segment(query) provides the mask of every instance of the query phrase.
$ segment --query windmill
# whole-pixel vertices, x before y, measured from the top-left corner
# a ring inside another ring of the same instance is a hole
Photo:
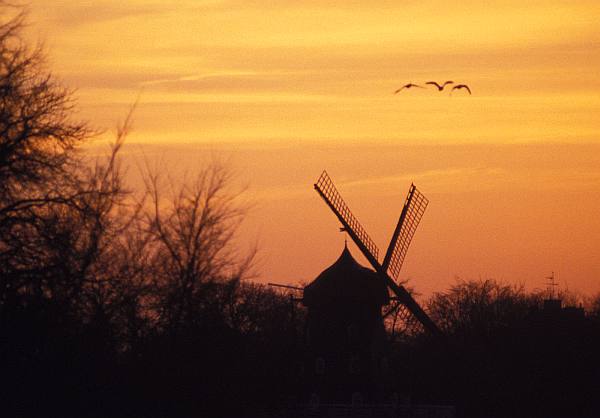
[[[363,227],[352,213],[325,170],[313,186],[342,224],[342,230],[349,235],[382,280],[395,296],[392,300],[394,304],[384,313],[384,317],[394,313],[410,326],[419,325],[433,335],[440,335],[440,330],[427,314],[404,287],[396,282],[408,250],[409,246],[428,204],[428,199],[418,191],[413,183],[410,188],[397,224],[382,262],[379,261],[379,249]]]

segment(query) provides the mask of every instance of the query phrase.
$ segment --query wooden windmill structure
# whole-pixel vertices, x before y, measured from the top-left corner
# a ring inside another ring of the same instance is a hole
[[[327,172],[323,171],[314,187],[342,224],[342,228],[351,238],[393,295],[393,304],[384,315],[385,316],[395,311],[408,326],[420,326],[426,331],[434,335],[440,334],[440,330],[427,314],[404,287],[397,282],[409,246],[428,204],[428,199],[418,191],[414,184],[411,185],[397,224],[383,260],[379,262],[379,249],[363,227],[352,213],[333,183]]]
[[[290,301],[299,301],[307,308],[304,337],[304,351],[299,374],[302,388],[297,394],[314,406],[322,402],[331,404],[392,402],[403,389],[397,385],[397,376],[393,376],[389,364],[389,346],[384,323],[386,317],[390,316],[404,325],[404,332],[425,331],[433,335],[440,335],[440,330],[404,287],[396,282],[409,246],[429,202],[412,184],[407,196],[387,251],[380,263],[378,248],[350,210],[326,172],[322,172],[314,187],[342,224],[342,228],[352,239],[369,262],[373,269],[362,266],[354,259],[346,245],[337,260],[303,288],[270,283],[270,285],[303,292],[302,298],[291,297]]]

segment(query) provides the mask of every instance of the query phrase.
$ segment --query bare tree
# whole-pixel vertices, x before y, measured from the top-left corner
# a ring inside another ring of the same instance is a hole
[[[0,228],[0,307],[23,291],[37,291],[40,295],[44,290],[32,281],[46,260],[37,248],[44,239],[41,229],[53,221],[46,216],[52,213],[57,216],[80,195],[87,193],[73,178],[73,173],[78,161],[75,151],[76,146],[90,136],[91,132],[86,123],[72,120],[73,102],[70,92],[57,83],[45,66],[44,54],[41,47],[30,48],[22,38],[22,32],[25,22],[24,9],[1,1],[0,9]]]
[[[65,295],[72,306],[76,315],[85,322],[111,330],[113,340],[129,340],[144,329],[141,322],[144,316],[142,300],[149,290],[146,272],[146,250],[148,241],[139,216],[144,201],[135,201],[129,191],[125,189],[118,156],[130,128],[133,106],[124,123],[118,128],[116,140],[107,156],[99,159],[87,170],[84,165],[76,174],[73,191],[67,203],[60,205],[50,205],[48,212],[53,226],[51,232],[45,234],[49,239],[44,248],[59,248],[58,253],[54,253],[53,266],[60,266],[60,271],[55,270],[49,280],[64,280],[55,284],[61,292],[61,300]]]
[[[238,281],[249,275],[254,253],[241,257],[234,244],[234,238],[245,211],[244,207],[238,203],[239,194],[231,190],[231,176],[229,170],[219,163],[214,163],[201,170],[192,183],[175,186],[171,180],[169,188],[172,192],[170,197],[164,196],[163,178],[157,173],[146,176],[146,186],[151,204],[145,213],[148,231],[151,236],[150,255],[155,281],[156,296],[154,308],[160,325],[171,332],[176,332],[182,326],[197,326],[199,321],[210,321],[209,316],[220,317],[225,305],[223,298],[231,297]]]
[[[596,318],[600,319],[600,293],[597,293],[597,294],[590,298],[589,302],[588,300],[588,305],[587,310],[589,314]]]
[[[40,46],[31,49],[22,37],[26,14],[23,8],[0,1],[0,127],[0,309],[32,301],[52,300],[55,306],[84,321],[91,322],[93,318],[103,317],[114,318],[118,306],[122,317],[125,301],[138,303],[139,296],[138,282],[141,256],[131,252],[140,252],[145,244],[133,245],[124,242],[135,222],[139,205],[132,204],[124,187],[118,157],[131,123],[131,112],[118,131],[116,140],[106,158],[100,158],[92,163],[77,153],[77,147],[94,133],[86,123],[73,120],[74,102],[70,91],[60,85],[46,68],[44,53]]]
[[[507,326],[515,323],[517,319],[525,317],[532,305],[532,301],[525,294],[523,287],[507,285],[492,280],[464,281],[459,280],[449,291],[442,293],[435,293],[428,302],[428,310],[432,317],[445,333],[450,334],[456,333],[461,334],[478,334],[484,336],[489,335],[492,330]]]
[[[74,157],[74,147],[92,134],[86,123],[72,120],[73,102],[69,91],[57,83],[45,65],[45,58],[41,47],[31,48],[22,40],[21,35],[24,24],[25,13],[17,9],[17,13],[7,13],[10,17],[0,23],[0,226],[16,211],[61,199],[60,194],[51,185],[68,174],[68,168]],[[6,4],[0,4],[2,11],[14,11],[14,7]]]
[[[130,122],[131,113],[117,133],[117,138],[108,155],[89,164],[83,158],[80,165],[71,168],[69,180],[61,183],[60,200],[55,199],[41,204],[22,208],[12,216],[23,217],[26,221],[13,223],[11,230],[19,234],[8,234],[3,237],[7,248],[18,248],[18,253],[14,254],[1,265],[13,280],[7,283],[17,294],[20,299],[27,299],[38,304],[45,300],[50,301],[62,310],[62,314],[77,318],[80,323],[96,326],[102,324],[103,332],[112,334],[123,329],[116,327],[117,318],[130,318],[131,304],[139,311],[142,284],[145,279],[142,273],[145,242],[132,232],[140,228],[138,215],[141,204],[133,201],[124,186],[120,166],[117,157],[125,139]],[[104,335],[107,344],[117,337]]]

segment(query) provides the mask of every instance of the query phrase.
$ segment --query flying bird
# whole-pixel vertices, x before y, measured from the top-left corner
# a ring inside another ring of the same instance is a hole
[[[396,94],[403,90],[404,89],[409,89],[413,87],[421,88],[425,88],[421,86],[416,84],[410,83],[408,83],[395,91],[394,94]]]
[[[469,93],[471,96],[471,91],[468,85],[464,84],[458,84],[454,86],[453,85],[451,92],[451,94],[454,90],[461,89],[466,89]]]
[[[446,81],[441,85],[434,81],[429,81],[424,84],[428,84],[433,85],[437,87],[438,91],[442,91],[446,85],[455,83],[452,81]]]

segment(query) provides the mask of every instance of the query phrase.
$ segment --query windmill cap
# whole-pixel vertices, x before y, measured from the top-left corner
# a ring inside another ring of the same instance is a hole
[[[308,307],[333,303],[338,303],[384,305],[390,302],[386,283],[376,272],[359,264],[350,253],[349,249],[345,246],[340,256],[331,266],[326,269],[314,280],[304,288],[304,305]]]

